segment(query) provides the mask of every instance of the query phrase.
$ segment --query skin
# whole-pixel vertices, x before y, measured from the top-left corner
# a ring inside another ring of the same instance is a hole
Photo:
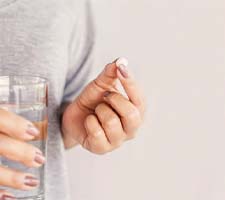
[[[32,167],[37,168],[41,166],[44,162],[44,159],[40,150],[37,148],[27,143],[27,141],[33,140],[36,137],[28,133],[32,130],[29,128],[35,129],[33,124],[27,120],[13,113],[0,109],[0,156],[7,158],[11,160],[19,162],[23,164],[28,167]],[[14,188],[24,190],[30,190],[38,185],[39,181],[35,179],[32,174],[23,173],[0,165],[0,185]],[[0,199],[4,199],[3,196],[13,196],[5,191],[0,190]],[[38,156],[40,159],[40,155],[42,158],[42,163],[35,162],[35,158]],[[33,181],[32,187],[31,184],[27,185],[27,178],[29,178],[29,181]]]
[[[134,138],[144,118],[145,106],[145,101],[140,89],[130,72],[122,66],[120,69],[114,62],[107,65],[98,77],[87,85],[87,86],[75,100],[66,107],[62,117],[62,131],[65,147],[70,148],[75,145],[80,144],[86,149],[96,154],[104,154],[113,150],[119,147],[126,141]],[[43,165],[45,161],[41,151],[27,142],[38,138],[38,126],[33,124],[25,119],[13,113],[0,109],[0,156],[19,162],[29,167],[33,167],[37,168]],[[35,179],[32,174],[26,174],[0,165],[0,185],[23,190],[31,190],[38,186],[39,181]],[[13,195],[0,190],[0,199],[4,199],[4,195],[13,199]],[[125,96],[117,89],[120,83],[123,87],[127,96]],[[38,155],[39,162],[35,161]]]
[[[108,64],[99,76],[91,82],[90,82],[77,99],[67,107],[64,113],[62,123],[62,129],[66,148],[69,148],[78,143],[91,152],[98,154],[104,154],[113,150],[119,147],[127,140],[134,138],[139,128],[143,121],[145,109],[145,101],[141,90],[132,75],[125,66],[117,67],[115,62]],[[126,97],[116,88],[121,84],[125,91],[127,96]]]

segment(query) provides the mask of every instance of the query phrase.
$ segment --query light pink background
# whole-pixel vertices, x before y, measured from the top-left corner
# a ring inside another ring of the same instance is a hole
[[[99,72],[104,64],[120,56],[126,56],[130,62],[130,67],[135,73],[137,78],[143,86],[148,99],[149,108],[146,121],[137,139],[126,144],[120,149],[108,155],[99,157],[77,148],[68,152],[68,162],[70,173],[70,178],[73,200],[225,200],[225,194],[225,8],[225,0],[219,0],[93,0],[98,36],[97,40],[96,69],[93,76]]]

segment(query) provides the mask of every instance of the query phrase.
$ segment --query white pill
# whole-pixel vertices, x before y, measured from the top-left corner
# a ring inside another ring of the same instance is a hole
[[[118,67],[122,65],[127,67],[128,65],[128,60],[126,58],[120,57],[118,60],[117,58],[116,65]]]

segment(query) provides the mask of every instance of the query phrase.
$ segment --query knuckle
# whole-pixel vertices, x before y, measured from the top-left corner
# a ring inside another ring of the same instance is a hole
[[[108,152],[109,151],[109,147],[105,145],[101,145],[96,149],[97,151],[97,153],[104,154]]]
[[[140,113],[138,109],[136,108],[134,108],[130,113],[128,116],[132,117],[130,118],[136,118],[134,119],[139,118],[140,118]]]
[[[103,105],[99,104],[98,104],[95,109],[95,113],[97,113],[101,110],[101,106]]]
[[[116,93],[117,92],[113,92],[108,96],[109,100],[117,102],[119,99],[120,101],[120,94]]]
[[[127,120],[128,123],[134,126],[139,126],[141,123],[141,119],[140,112],[136,109],[135,109],[126,116]]]
[[[108,106],[104,103],[101,103],[97,105],[95,109],[96,113],[100,112],[104,109],[106,108],[104,107]]]
[[[116,141],[113,143],[114,150],[115,149],[120,148],[122,146],[123,142],[120,140]]]
[[[117,124],[118,126],[118,122],[119,122],[117,117],[111,117],[105,121],[104,124],[105,128],[110,129],[114,128]]]
[[[104,155],[108,153],[110,151],[108,149],[102,148],[104,149],[99,149],[93,152],[96,154],[99,155]]]
[[[104,133],[104,131],[102,130],[94,130],[92,134],[95,138],[97,138],[103,135]]]
[[[97,151],[92,152],[98,155],[103,155],[107,153],[108,152],[104,151],[99,150]]]
[[[87,128],[90,122],[91,123],[93,119],[93,115],[88,115],[85,120],[84,123]]]
[[[20,176],[19,172],[12,172],[10,179],[10,185],[11,185],[15,188],[19,189],[23,187],[23,185],[21,181],[21,174]]]
[[[21,160],[26,166],[30,167],[34,167],[35,165],[35,164],[34,160],[36,152],[40,151],[37,148],[30,145],[26,145],[26,147],[25,145],[21,154]]]
[[[97,120],[95,115],[91,114],[92,115],[87,116],[85,120],[84,124],[87,130],[91,132],[93,131],[93,126],[96,124]]]
[[[93,119],[93,115],[88,115],[85,120],[87,122],[91,121]]]
[[[106,146],[108,145],[101,144],[97,145],[94,145],[90,143],[89,142],[90,146],[90,150],[91,152],[96,154],[101,155],[108,153],[110,151],[110,147]]]
[[[126,135],[123,131],[119,130],[117,131],[115,131],[111,132],[110,136],[109,137],[110,142],[113,147],[116,148],[120,147],[126,139]]]

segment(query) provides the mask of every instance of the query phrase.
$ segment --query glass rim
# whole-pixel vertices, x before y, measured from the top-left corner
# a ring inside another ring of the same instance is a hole
[[[46,78],[41,76],[29,75],[0,75],[0,87],[3,86],[7,86],[10,84],[1,84],[1,79],[3,78],[10,77],[8,78],[13,77],[22,78],[26,78],[26,80],[30,80],[30,82],[28,81],[24,83],[18,83],[18,84],[16,83],[12,85],[27,86],[31,85],[32,86],[42,84],[46,84],[46,86],[49,82],[50,81]],[[38,79],[39,80],[35,83],[31,81],[34,79]]]

